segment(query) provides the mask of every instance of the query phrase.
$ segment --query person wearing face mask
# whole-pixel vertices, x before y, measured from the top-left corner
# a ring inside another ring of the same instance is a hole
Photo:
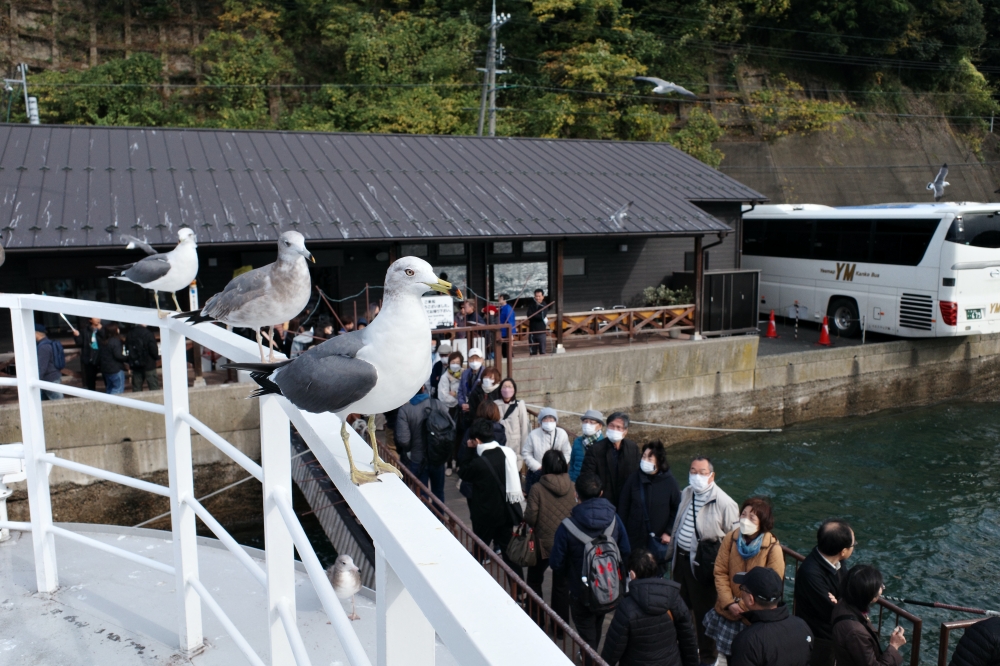
[[[844,585],[842,596],[832,614],[832,634],[835,661],[838,666],[901,666],[903,659],[898,649],[906,643],[903,627],[897,626],[890,636],[888,649],[882,650],[878,631],[873,627],[869,615],[869,607],[877,601],[884,591],[883,575],[876,568],[866,565],[858,565],[850,570]]]
[[[771,532],[774,523],[772,507],[768,499],[761,497],[751,497],[742,504],[738,527],[725,536],[720,546],[719,553],[715,561],[714,570],[717,599],[714,609],[708,612],[703,619],[707,636],[714,639],[719,653],[730,656],[733,639],[749,624],[742,614],[748,610],[741,600],[740,584],[734,581],[734,576],[757,567],[771,568],[782,580],[785,568],[783,555],[779,541]]]
[[[521,455],[522,445],[526,442],[531,429],[529,416],[525,402],[516,398],[517,386],[513,379],[508,377],[501,382],[499,391],[500,397],[494,401],[501,414],[501,421],[506,433],[506,445],[517,454],[518,470],[523,469],[523,459]]]
[[[438,390],[441,377],[448,368],[449,363],[448,358],[452,351],[449,343],[442,343],[437,347],[436,360],[433,365],[429,384],[432,398],[439,399],[438,394]]]
[[[462,354],[456,351],[449,354],[447,360],[447,364],[443,371],[438,383],[438,398],[445,406],[454,411],[458,404],[458,394],[463,368],[464,358]]]
[[[615,412],[608,417],[606,435],[594,444],[586,451],[581,468],[581,476],[588,474],[595,474],[601,479],[604,496],[616,506],[620,499],[622,490],[629,476],[638,468],[641,455],[638,445],[627,437],[630,420],[628,415],[622,412]]]
[[[470,392],[467,399],[470,409],[470,413],[476,413],[480,405],[486,402],[491,402],[499,396],[499,386],[501,378],[499,370],[493,366],[483,368],[479,383]]]
[[[546,452],[553,449],[559,451],[568,463],[571,451],[568,435],[564,429],[558,427],[558,416],[555,410],[548,408],[543,408],[539,413],[538,419],[539,427],[531,431],[522,447],[521,453],[528,470],[525,481],[526,485],[526,493],[530,493],[531,486],[542,477],[542,458]]]
[[[468,354],[468,367],[461,375],[457,399],[461,409],[471,424],[471,415],[475,414],[476,405],[470,404],[470,397],[481,381],[484,369],[483,364],[483,352],[477,348],[471,348]]]
[[[570,479],[574,482],[579,477],[586,452],[593,444],[602,438],[605,421],[603,414],[596,410],[588,409],[581,418],[581,434],[575,438],[572,447],[569,468]]]
[[[618,512],[628,532],[630,543],[644,547],[653,554],[662,573],[666,571],[666,553],[681,497],[680,488],[670,470],[665,448],[661,441],[651,441],[643,446],[639,468],[627,479],[618,504]]]
[[[725,536],[739,524],[739,507],[715,482],[714,466],[708,458],[700,456],[692,460],[689,469],[689,485],[683,490],[672,532],[667,555],[671,560],[674,580],[680,583],[682,597],[696,618],[700,659],[702,664],[714,663],[718,655],[714,640],[706,636],[703,618],[715,605],[717,595],[714,576],[714,564],[717,558],[710,554]],[[701,543],[705,562],[699,561],[699,547]]]

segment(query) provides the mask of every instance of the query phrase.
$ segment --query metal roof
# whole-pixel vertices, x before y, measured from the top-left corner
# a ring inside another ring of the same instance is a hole
[[[192,226],[200,243],[241,243],[274,240],[281,231],[294,227],[311,240],[450,240],[524,236],[636,235],[686,235],[726,231],[730,228],[691,202],[761,202],[766,197],[665,143],[485,137],[359,134],[0,124],[0,233],[7,248],[74,247],[119,245],[121,234],[135,235],[152,243],[174,244],[179,226]],[[620,226],[609,218],[630,200],[634,202]]]

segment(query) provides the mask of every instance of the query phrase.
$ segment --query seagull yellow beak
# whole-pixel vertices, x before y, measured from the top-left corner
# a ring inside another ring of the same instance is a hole
[[[429,288],[434,291],[444,294],[448,294],[452,288],[452,284],[439,278],[436,283],[426,283]]]
[[[316,261],[315,257],[311,254],[310,255],[309,253],[308,258],[311,262],[315,264],[316,262]]]

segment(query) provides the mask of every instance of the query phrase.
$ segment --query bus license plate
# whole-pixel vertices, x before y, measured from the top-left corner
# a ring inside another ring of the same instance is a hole
[[[983,319],[984,314],[984,310],[980,308],[981,309],[966,309],[966,320],[979,320]]]

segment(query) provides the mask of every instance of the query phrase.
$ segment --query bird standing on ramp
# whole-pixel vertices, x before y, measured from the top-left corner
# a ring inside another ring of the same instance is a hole
[[[431,372],[430,343],[430,324],[420,297],[429,290],[447,294],[452,293],[451,284],[438,278],[428,263],[416,257],[404,257],[393,263],[387,271],[382,308],[378,316],[366,328],[340,335],[308,350],[294,359],[274,364],[237,363],[225,366],[248,371],[259,387],[250,397],[272,394],[282,395],[299,409],[312,413],[333,412],[341,420],[341,436],[347,451],[351,480],[357,484],[375,481],[380,472],[390,472],[402,476],[397,469],[380,459],[375,438],[374,415],[395,409],[407,402],[426,381]],[[361,471],[354,465],[345,418],[350,413],[368,414],[368,432],[373,452],[373,471]]]
[[[686,89],[679,85],[654,77],[631,77],[636,81],[643,81],[655,84],[655,86],[651,92],[658,94],[667,94],[674,92],[692,98],[697,98],[696,94]]]
[[[99,266],[99,268],[117,271],[109,277],[134,283],[153,291],[157,311],[160,318],[168,316],[159,308],[158,291],[170,291],[177,310],[181,310],[175,292],[188,287],[198,274],[198,261],[194,231],[184,226],[178,231],[179,242],[177,246],[169,252],[153,254],[135,263],[119,266]],[[130,247],[135,247],[135,239],[129,241]]]
[[[947,164],[944,164],[935,177],[934,180],[927,184],[926,190],[933,190],[935,201],[940,201],[944,195],[944,188],[951,184],[945,181],[949,170]]]
[[[311,291],[311,281],[306,259],[315,260],[305,246],[305,237],[297,231],[286,231],[279,236],[277,262],[242,274],[230,281],[222,292],[211,297],[200,311],[183,312],[173,316],[195,324],[206,321],[217,321],[236,327],[251,328],[255,330],[261,362],[265,362],[260,329],[264,326],[269,326],[269,362],[274,363],[273,328],[275,323],[287,321],[300,313],[308,303]]]
[[[334,566],[327,571],[327,575],[338,598],[343,599],[351,598],[352,604],[352,613],[347,617],[351,620],[360,620],[360,616],[356,615],[355,596],[361,589],[360,571],[349,555],[339,555],[336,559]]]

